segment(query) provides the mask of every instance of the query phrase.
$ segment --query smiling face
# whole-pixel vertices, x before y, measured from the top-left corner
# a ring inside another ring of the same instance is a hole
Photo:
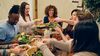
[[[30,6],[28,5],[26,5],[25,8],[25,15],[28,15],[30,10]]]
[[[78,18],[77,13],[75,10],[71,15],[71,20],[75,21],[74,22],[74,24],[75,24],[79,22]]]
[[[54,13],[54,9],[52,7],[49,11],[49,17],[53,17]]]
[[[45,10],[45,15],[49,17],[55,17],[53,18],[57,17],[57,9],[54,5],[50,5],[46,7]]]
[[[73,12],[71,16],[72,20],[76,20],[77,16],[77,12]]]

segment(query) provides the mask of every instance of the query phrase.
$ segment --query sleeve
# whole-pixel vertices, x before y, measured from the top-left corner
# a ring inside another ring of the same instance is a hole
[[[8,44],[2,45],[0,43],[0,49],[9,49],[9,45]]]
[[[42,50],[43,56],[55,56],[49,49],[46,45],[42,45],[40,48],[41,52]]]
[[[0,41],[4,41],[6,38],[6,33],[4,29],[2,28],[0,28]]]
[[[69,25],[64,29],[63,30],[63,34],[65,35],[69,35],[71,39],[72,37],[73,39],[73,29],[72,31],[73,25]]]
[[[20,33],[18,24],[15,26],[17,34],[19,34]]]
[[[65,42],[61,41],[56,41],[52,40],[51,43],[53,45],[61,50],[68,52],[70,52],[73,39],[72,41],[72,39],[70,40]]]

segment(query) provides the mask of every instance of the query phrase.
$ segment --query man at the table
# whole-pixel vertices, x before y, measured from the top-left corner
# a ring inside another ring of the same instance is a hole
[[[16,25],[19,20],[19,5],[14,5],[10,10],[8,15],[8,19],[7,22],[3,23],[0,23],[0,43],[3,42],[7,42],[7,43],[12,41],[17,34],[18,32],[17,26]]]

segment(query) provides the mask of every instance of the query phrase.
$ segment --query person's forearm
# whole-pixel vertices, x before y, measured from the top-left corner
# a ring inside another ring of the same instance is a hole
[[[51,40],[50,43],[56,47],[62,50],[63,51],[69,52],[71,48],[71,41],[73,40],[66,41],[66,42],[54,40]]]
[[[55,56],[49,49],[47,46],[48,45],[42,45],[40,48],[41,52],[42,50],[43,56]]]
[[[64,20],[63,22],[67,23],[71,25],[74,25],[74,21],[72,20]]]
[[[10,47],[10,45],[8,44],[4,44],[6,45],[0,45],[0,49],[9,49]]]
[[[64,42],[68,41],[68,40],[62,32],[60,32],[60,34]]]

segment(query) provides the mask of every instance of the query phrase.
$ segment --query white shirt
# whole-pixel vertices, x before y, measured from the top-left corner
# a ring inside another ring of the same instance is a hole
[[[32,20],[31,22],[29,18],[30,17],[25,17],[26,21],[23,20],[22,16],[20,16],[18,24],[19,28],[19,31],[22,32],[26,32],[26,33],[30,32],[31,28],[33,24]]]

